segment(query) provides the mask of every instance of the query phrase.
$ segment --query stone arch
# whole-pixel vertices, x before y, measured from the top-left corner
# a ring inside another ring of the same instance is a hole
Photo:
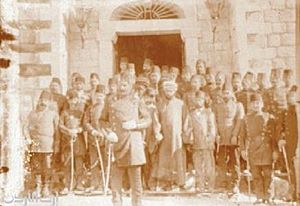
[[[111,16],[111,20],[141,20],[162,19],[176,19],[183,18],[185,17],[184,12],[182,8],[176,4],[171,2],[162,0],[148,1],[139,0],[137,1],[132,2],[124,4],[123,4],[118,7],[113,11]]]

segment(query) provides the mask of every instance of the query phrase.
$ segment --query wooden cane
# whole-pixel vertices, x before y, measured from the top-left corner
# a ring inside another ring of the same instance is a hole
[[[99,144],[98,139],[96,136],[95,139],[97,150],[99,160],[101,169],[101,175],[104,187],[106,184],[104,170],[103,159],[101,153]]]
[[[74,143],[76,140],[76,136],[72,136],[70,140],[71,154],[71,176],[70,183],[70,187],[69,191],[73,191],[74,179]]]
[[[112,151],[111,149],[112,145],[113,144],[109,143],[109,147],[108,150],[109,148],[108,155],[108,161],[107,170],[105,184],[106,182],[104,190],[104,195],[107,195],[108,188],[109,184],[110,174],[111,165]]]
[[[285,146],[282,146],[282,151],[284,159],[287,172],[288,178],[289,183],[291,184],[292,183],[291,178],[289,165],[287,157],[287,155],[286,151]]]

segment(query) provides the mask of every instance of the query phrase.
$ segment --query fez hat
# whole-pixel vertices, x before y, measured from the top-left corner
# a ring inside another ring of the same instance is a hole
[[[128,63],[128,70],[135,70],[135,64],[133,63]]]
[[[253,93],[250,97],[250,102],[258,101],[262,101],[262,97],[261,94],[257,93]]]
[[[75,82],[78,83],[83,83],[84,85],[85,81],[85,78],[80,75],[80,76],[75,77]]]
[[[136,79],[136,84],[138,85],[142,85],[146,87],[148,87],[150,83],[148,78],[141,75]]]
[[[169,67],[166,65],[162,65],[161,70],[164,71],[169,71]]]
[[[177,67],[173,67],[173,65],[170,69],[170,72],[173,73],[179,74],[179,69]]]
[[[90,76],[90,78],[94,78],[94,77],[98,79],[99,81],[100,79],[100,78],[98,74],[96,73],[91,73]]]
[[[271,76],[273,76],[277,78],[280,78],[281,76],[281,69],[275,68],[274,67],[271,71]]]
[[[108,83],[109,85],[113,84],[117,84],[118,82],[119,81],[115,78],[109,78]]]
[[[153,65],[153,61],[151,59],[147,58],[144,60],[144,64],[148,64]]]
[[[195,93],[195,97],[198,98],[202,98],[206,99],[206,93],[200,90],[199,90]]]
[[[267,79],[267,74],[265,72],[261,72],[257,74],[257,79],[259,79],[263,80]]]
[[[285,69],[283,72],[284,77],[285,76],[289,76],[293,74],[293,70],[289,69]]]
[[[79,76],[82,76],[77,72],[75,72],[71,74],[71,77],[75,78]]]
[[[212,67],[206,67],[206,72],[204,73],[208,74],[212,74]]]
[[[120,59],[120,63],[128,63],[128,58],[126,57],[121,57]]]
[[[241,79],[241,73],[239,72],[233,72],[232,75],[232,80],[237,79]]]
[[[39,98],[40,99],[44,99],[51,100],[51,93],[49,91],[43,90],[40,95]]]
[[[298,86],[294,85],[293,85],[290,90],[290,92],[297,92],[298,88]]]
[[[51,83],[56,83],[60,85],[61,85],[61,82],[59,78],[55,77],[53,77],[51,81]]]
[[[148,87],[145,93],[146,96],[156,96],[157,94],[156,90],[153,88],[149,87],[149,89]]]
[[[155,73],[160,74],[161,72],[160,71],[160,67],[158,65],[154,65],[152,72],[153,73]]]
[[[105,86],[101,84],[99,85],[97,85],[95,92],[98,93],[106,94],[105,93]]]

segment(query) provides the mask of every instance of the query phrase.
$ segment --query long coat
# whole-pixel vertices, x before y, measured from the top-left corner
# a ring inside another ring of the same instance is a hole
[[[151,117],[146,107],[142,101],[138,98],[131,95],[125,97],[119,98],[115,96],[109,101],[107,101],[101,118],[103,126],[109,127],[112,131],[116,133],[118,137],[118,142],[113,145],[113,149],[114,155],[118,167],[125,167],[142,165],[146,163],[144,148],[144,142],[142,134],[142,131],[148,127],[151,123]],[[122,124],[127,121],[132,121],[130,120],[135,120],[137,124],[137,129],[131,130],[127,130],[123,129]]]
[[[244,120],[242,124],[242,129],[241,134],[240,145],[242,150],[247,150],[248,152],[249,161],[251,165],[272,165],[272,153],[277,150],[276,140],[273,136],[274,130],[274,119],[271,114],[266,113],[258,114],[253,113],[247,115]]]
[[[233,136],[238,137],[240,132],[241,124],[242,119],[243,119],[245,114],[244,113],[243,105],[240,103],[233,100],[229,100],[226,104],[226,102],[222,102],[216,105],[215,106],[215,113],[217,125],[218,135],[220,135],[220,145],[236,145],[230,141]]]
[[[164,179],[169,179],[174,171],[176,172],[181,185],[184,182],[185,172],[183,154],[183,141],[182,137],[183,115],[183,110],[184,106],[183,101],[175,97],[170,100],[163,98],[158,103],[158,107],[159,117],[161,124],[163,138],[160,144],[159,151],[159,165],[158,174],[159,178]]]

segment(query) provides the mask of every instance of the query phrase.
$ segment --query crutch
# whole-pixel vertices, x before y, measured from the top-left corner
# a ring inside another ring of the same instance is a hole
[[[99,160],[101,171],[101,175],[104,187],[106,185],[105,178],[104,169],[103,160],[99,144],[98,137],[95,137],[96,146]]]
[[[287,155],[286,151],[285,146],[282,146],[282,149],[281,147],[284,159],[287,172],[288,180],[291,186],[292,181],[291,183],[291,178],[289,165],[287,157]]]
[[[70,187],[69,191],[73,191],[74,179],[74,164],[75,166],[74,161],[74,143],[76,140],[77,136],[75,135],[76,136],[71,136],[70,141],[71,157],[71,176],[70,183]]]
[[[109,143],[108,152],[108,162],[106,175],[105,186],[104,191],[104,195],[107,195],[108,188],[109,184],[110,174],[111,165],[112,155],[112,145],[113,144]]]

